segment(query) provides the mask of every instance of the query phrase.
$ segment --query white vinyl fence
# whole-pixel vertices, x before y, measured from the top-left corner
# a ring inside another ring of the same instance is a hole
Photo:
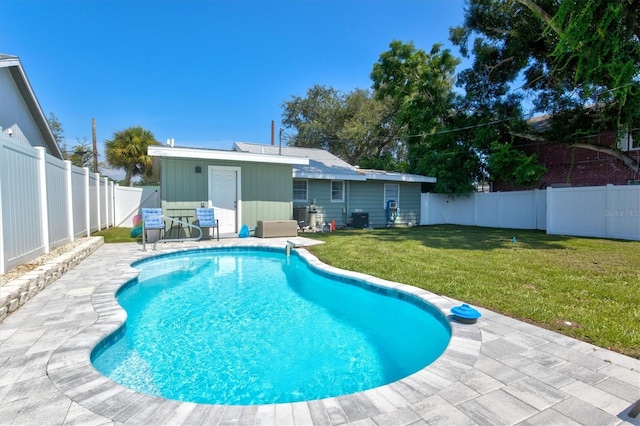
[[[115,222],[115,226],[133,228],[133,219],[135,215],[139,214],[141,208],[151,207],[154,208],[161,206],[160,199],[159,187],[123,187],[117,186],[114,206]]]
[[[485,193],[475,193],[467,197],[452,197],[441,194],[422,193],[421,225],[442,224],[451,224],[505,228],[546,230],[547,234],[567,235],[634,240],[640,240],[640,186],[635,185],[621,186],[608,185],[597,187],[551,188],[543,190]]]
[[[61,246],[74,241],[77,237],[88,236],[93,232],[116,225],[120,218],[115,214],[121,211],[138,212],[145,190],[141,188],[121,188],[96,173],[90,173],[88,169],[75,167],[68,161],[63,161],[47,154],[44,148],[34,148],[0,133],[0,274],[4,274],[10,269]],[[159,203],[157,195],[147,197],[148,206],[157,207]],[[137,197],[119,197],[120,192],[137,194]],[[151,194],[157,194],[157,188],[146,191]],[[117,210],[115,204],[119,198],[123,198]]]
[[[548,189],[547,204],[548,208],[547,223],[547,234],[557,234],[634,240],[640,240],[640,185],[617,186],[608,185],[597,187],[567,188]]]
[[[469,196],[453,197],[443,194],[422,193],[421,225],[442,224],[451,224],[503,228],[528,229],[546,229],[546,190],[531,190],[526,191],[483,193],[474,193]]]

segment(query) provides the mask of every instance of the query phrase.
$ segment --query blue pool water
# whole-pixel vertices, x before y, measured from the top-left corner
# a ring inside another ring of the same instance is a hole
[[[424,302],[394,290],[387,290],[362,282],[315,271],[293,252],[288,259],[282,250],[213,249],[192,251],[154,258],[135,265],[141,275],[118,292],[118,301],[129,314],[125,326],[96,347],[92,355],[93,364],[102,374],[123,385],[139,392],[177,400],[204,403],[245,405],[302,401],[349,394],[393,382],[421,369],[436,359],[445,349],[450,338],[450,328],[443,315]]]

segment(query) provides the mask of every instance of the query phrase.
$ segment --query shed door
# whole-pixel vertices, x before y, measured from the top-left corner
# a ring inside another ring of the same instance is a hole
[[[209,166],[208,175],[208,194],[209,204],[215,209],[215,216],[219,221],[220,233],[237,233],[240,213],[239,208],[240,195],[239,191],[240,185],[240,168],[234,167]]]

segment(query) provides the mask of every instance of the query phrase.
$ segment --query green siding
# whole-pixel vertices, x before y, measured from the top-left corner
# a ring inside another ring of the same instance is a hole
[[[186,209],[185,214],[200,206],[202,202],[208,200],[208,166],[214,166],[241,167],[241,195],[242,223],[254,228],[259,220],[283,220],[292,218],[292,165],[257,163],[246,163],[234,161],[212,161],[193,159],[163,158],[161,176],[161,196],[163,209]],[[195,173],[196,167],[200,167],[201,173]]]

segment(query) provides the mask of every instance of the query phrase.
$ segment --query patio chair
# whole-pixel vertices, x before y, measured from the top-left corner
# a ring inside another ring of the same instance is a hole
[[[165,229],[165,223],[162,216],[162,208],[141,208],[142,222],[143,232],[148,242],[154,242],[162,238],[162,234]],[[153,238],[153,241],[150,241],[146,234],[146,232],[151,230],[158,231],[157,238]]]
[[[217,228],[217,240],[219,241],[220,236],[219,233],[219,223],[217,219],[215,219],[214,210],[213,208],[196,208],[196,221],[198,226],[203,229],[203,235],[205,235],[204,229],[207,229],[206,234],[209,237],[209,228],[213,228],[214,235]]]

